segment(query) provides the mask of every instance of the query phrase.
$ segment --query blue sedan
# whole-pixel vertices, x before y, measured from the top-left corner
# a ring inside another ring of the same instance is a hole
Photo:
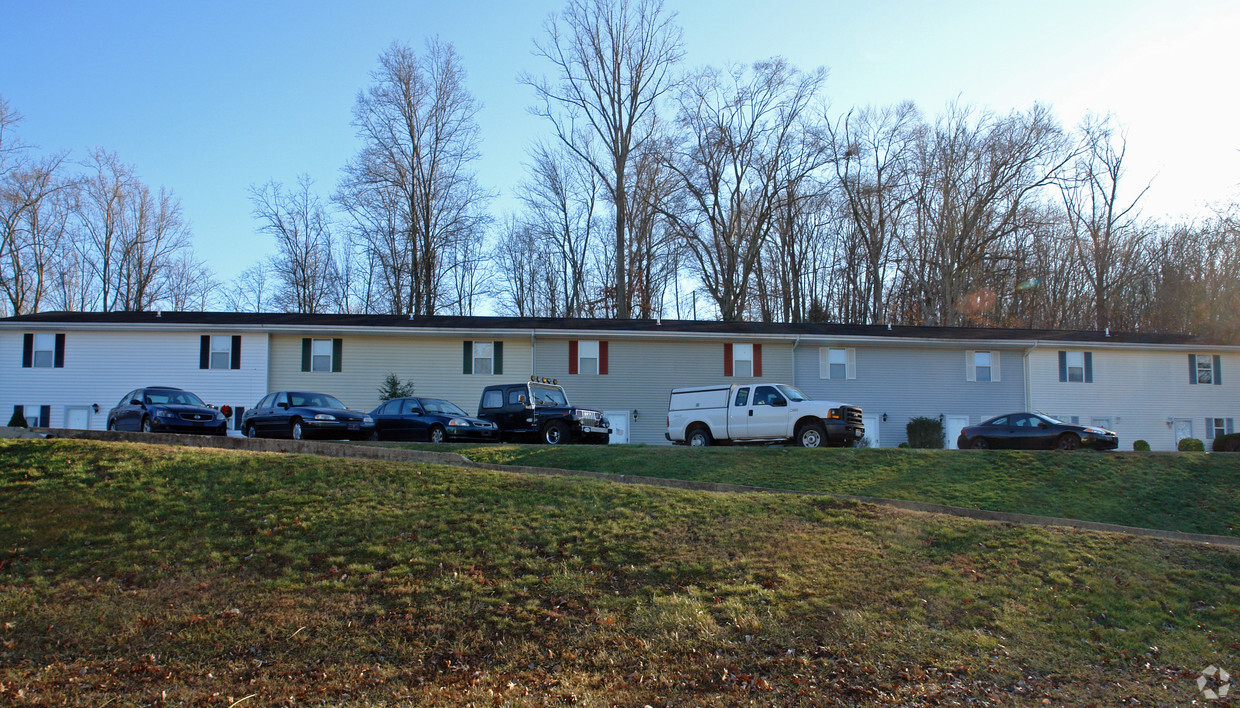
[[[280,391],[268,395],[243,414],[242,426],[246,437],[288,437],[299,440],[310,438],[342,438],[360,440],[372,439],[374,431],[374,423],[369,415],[349,409],[335,397],[323,393],[292,391]]]
[[[451,402],[443,399],[409,397],[392,399],[375,408],[370,415],[375,421],[375,439],[441,442],[466,441],[488,441],[498,439],[498,429],[493,423],[470,416],[458,406]]]

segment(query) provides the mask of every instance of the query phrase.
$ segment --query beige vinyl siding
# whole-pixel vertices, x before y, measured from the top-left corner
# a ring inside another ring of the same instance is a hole
[[[352,409],[369,411],[379,404],[378,391],[388,373],[394,373],[404,381],[412,381],[415,396],[441,398],[452,401],[471,414],[476,413],[482,389],[489,384],[528,379],[530,372],[529,337],[496,338],[490,335],[449,337],[401,336],[368,336],[317,333],[304,335],[313,338],[342,338],[341,372],[301,372],[302,343],[303,335],[272,335],[271,340],[271,390],[307,390],[332,394]],[[503,374],[463,375],[463,344],[464,340],[483,341],[503,341]]]
[[[1188,353],[1215,355],[1207,346],[1198,351],[1155,350],[1133,348],[1093,348],[1080,344],[1069,346],[1040,346],[1030,353],[1030,387],[1033,409],[1050,415],[1077,416],[1082,424],[1089,424],[1092,418],[1111,418],[1113,429],[1119,436],[1121,450],[1132,450],[1132,442],[1140,438],[1149,442],[1153,450],[1175,450],[1175,428],[1167,424],[1168,419],[1187,418],[1193,421],[1193,436],[1205,441],[1205,417],[1240,417],[1240,355],[1221,353],[1222,385],[1189,384]],[[1058,354],[1059,350],[1092,351],[1092,383],[1059,381]]]

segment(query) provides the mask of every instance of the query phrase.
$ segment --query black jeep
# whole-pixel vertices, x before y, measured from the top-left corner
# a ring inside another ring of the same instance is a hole
[[[553,445],[572,441],[593,444],[607,444],[610,438],[609,423],[598,410],[573,406],[568,401],[563,388],[554,381],[533,377],[527,382],[487,386],[483,391],[477,417],[495,423],[503,440],[534,440]]]

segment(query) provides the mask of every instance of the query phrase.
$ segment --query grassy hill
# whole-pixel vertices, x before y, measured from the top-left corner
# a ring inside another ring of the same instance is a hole
[[[710,494],[444,467],[63,440],[0,442],[0,702],[19,705],[464,705],[756,705],[980,704],[1186,704],[1200,697],[1194,679],[1209,663],[1231,669],[1240,655],[1240,552],[1061,530],[996,525],[798,496]]]
[[[906,500],[1195,533],[1237,536],[1240,530],[1240,454],[1186,453],[1124,453],[878,449],[845,449],[811,450],[789,447],[552,446],[506,445],[407,445],[418,448],[458,452],[475,461],[728,483],[763,487]]]

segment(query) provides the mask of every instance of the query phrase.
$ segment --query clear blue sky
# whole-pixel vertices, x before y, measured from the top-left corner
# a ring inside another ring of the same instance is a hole
[[[468,87],[484,105],[480,118],[483,158],[477,165],[480,183],[500,193],[496,213],[510,208],[529,144],[547,134],[547,125],[525,113],[533,95],[515,81],[519,71],[546,72],[530,50],[548,15],[563,8],[560,0],[453,2],[284,1],[278,2],[12,2],[0,9],[0,92],[25,119],[17,134],[43,151],[68,150],[79,160],[96,145],[118,153],[149,185],[170,187],[180,199],[194,232],[196,250],[225,281],[271,251],[269,240],[257,234],[246,189],[273,180],[289,183],[307,172],[325,199],[333,191],[341,167],[358,148],[349,122],[356,93],[366,86],[379,53],[395,40],[419,49],[432,34],[454,43],[468,70]],[[1154,179],[1143,210],[1145,216],[1200,216],[1209,203],[1233,199],[1240,193],[1240,94],[1235,90],[1240,59],[1240,3],[1214,0],[1051,0],[1040,2],[763,2],[666,0],[685,32],[688,66],[741,62],[781,55],[803,68],[828,67],[827,94],[835,109],[912,99],[930,116],[956,97],[1003,112],[1042,101],[1070,127],[1087,111],[1112,112],[1129,131],[1133,186]]]

